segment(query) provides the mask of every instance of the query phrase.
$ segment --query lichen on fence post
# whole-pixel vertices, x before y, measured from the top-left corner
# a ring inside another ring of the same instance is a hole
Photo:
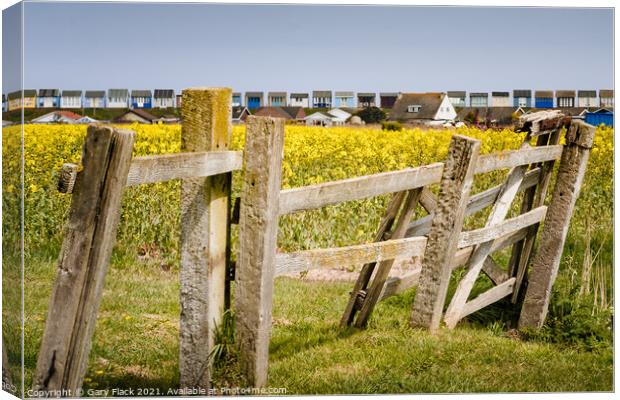
[[[241,371],[249,386],[262,387],[267,384],[268,355],[272,318],[272,305],[278,224],[279,200],[281,185],[281,166],[283,154],[284,128],[284,120],[265,117],[249,117],[247,122],[244,161],[245,174],[241,198],[239,229],[239,253],[237,263],[235,302],[237,340],[240,350],[239,354]]]
[[[214,327],[221,322],[224,306],[227,265],[228,225],[230,182],[230,172],[207,177],[196,177],[184,179],[181,186],[181,260],[180,283],[181,287],[180,348],[179,366],[180,370],[180,385],[182,389],[210,387],[210,364],[209,355],[214,345]],[[231,136],[231,88],[192,88],[183,91],[181,148],[183,152],[218,151],[227,151]]]
[[[480,147],[480,141],[454,134],[448,152],[448,158],[444,166],[435,212],[429,234],[417,290],[413,306],[410,324],[414,327],[426,328],[434,331],[439,327],[442,315],[451,273],[451,264],[457,249],[458,241],[461,231]]]
[[[571,125],[566,134],[566,144],[562,153],[553,194],[545,219],[539,248],[533,260],[527,289],[519,321],[519,328],[542,328],[547,313],[552,287],[558,272],[565,241],[574,207],[580,191],[595,133],[596,128],[581,121],[572,121]]]

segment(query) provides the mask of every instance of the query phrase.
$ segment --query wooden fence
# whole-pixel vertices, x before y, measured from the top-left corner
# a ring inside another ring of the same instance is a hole
[[[181,199],[181,243],[180,384],[182,388],[209,387],[210,374],[209,355],[212,348],[214,327],[220,323],[225,306],[229,303],[229,226],[231,183],[231,172],[242,167],[242,152],[228,150],[231,133],[231,89],[191,89],[183,91],[182,153],[132,158],[134,135],[131,131],[101,126],[89,126],[83,150],[81,166],[66,164],[62,169],[59,190],[73,194],[61,253],[33,383],[36,393],[65,393],[77,395],[81,389],[106,274],[119,222],[122,193],[125,187],[182,178]]]
[[[224,309],[230,306],[230,279],[231,172],[243,168],[244,176],[239,213],[239,250],[235,275],[235,311],[241,370],[251,386],[266,386],[274,279],[279,274],[353,263],[363,265],[342,318],[342,325],[365,326],[377,302],[417,285],[410,324],[436,331],[442,319],[450,329],[462,318],[509,295],[514,303],[524,297],[520,326],[540,327],[544,320],[551,288],[557,272],[571,213],[578,195],[595,128],[552,111],[525,116],[521,122],[526,138],[520,149],[479,156],[479,141],[454,135],[446,162],[292,189],[281,190],[281,171],[284,137],[283,119],[248,117],[244,152],[229,151],[231,89],[191,89],[183,91],[182,153],[132,158],[134,132],[109,127],[89,126],[80,167],[64,165],[58,189],[72,194],[71,207],[33,384],[38,392],[59,390],[80,393],[106,272],[117,230],[124,187],[182,178],[180,369],[181,388],[210,388],[209,355],[214,344],[214,327],[220,323]],[[277,254],[278,216],[386,194],[392,195],[373,243]],[[470,190],[476,175],[502,169],[510,169],[505,182],[470,197]],[[394,261],[423,256],[422,268],[400,277],[389,277]],[[467,269],[444,315],[448,282],[454,269],[464,265]],[[463,232],[464,218],[492,206],[485,226]],[[496,285],[470,301],[470,292],[481,271]],[[490,255],[511,245],[513,254],[505,270]],[[556,159],[561,159],[550,205],[544,203]],[[519,215],[506,219],[516,194],[524,192]],[[538,227],[546,215],[541,244],[534,253]],[[567,126],[566,145],[559,145],[561,128]],[[523,290],[532,256],[533,260],[527,290]],[[440,185],[436,196],[428,188],[434,184]],[[427,215],[415,215],[419,203]]]
[[[556,275],[573,206],[578,195],[595,129],[580,121],[573,121],[558,112],[542,112],[522,117],[520,129],[527,133],[521,149],[479,156],[480,142],[457,134],[453,137],[446,162],[291,189],[281,190],[280,182],[283,135],[282,123],[275,120],[251,117],[248,122],[245,153],[245,178],[241,203],[240,244],[237,272],[235,304],[242,370],[252,386],[266,385],[274,277],[281,274],[342,265],[363,265],[341,320],[342,325],[366,326],[369,317],[378,302],[417,285],[410,324],[435,331],[443,320],[448,328],[452,328],[464,317],[506,297],[516,303],[520,296],[525,298],[519,326],[541,327],[547,309],[551,286]],[[326,249],[316,249],[280,254],[276,252],[278,216],[391,193],[392,197],[388,205],[373,243]],[[476,175],[509,169],[505,182],[470,197],[470,190]],[[394,261],[413,257],[423,257],[422,268],[399,277],[389,277]],[[484,227],[463,231],[464,218],[488,207],[492,207]],[[464,265],[466,270],[445,313],[444,309],[448,285],[453,270]],[[523,290],[539,227],[547,213],[552,220],[543,227],[542,240],[533,262],[527,292]],[[472,299],[468,298],[481,271],[489,277],[494,287]],[[512,246],[511,258],[507,268],[500,267],[491,254]],[[545,201],[555,161],[561,159],[551,203],[547,206]],[[519,191],[523,193],[519,215],[506,218]],[[567,126],[566,145],[560,145],[560,133]],[[418,203],[428,215],[415,216]],[[434,184],[440,185],[437,197],[428,188]]]

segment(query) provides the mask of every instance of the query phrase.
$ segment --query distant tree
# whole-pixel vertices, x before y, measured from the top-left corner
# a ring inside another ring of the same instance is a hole
[[[386,113],[378,107],[367,107],[355,114],[360,117],[365,123],[379,123],[386,119]]]
[[[403,127],[401,126],[403,125],[398,122],[394,121],[384,121],[380,124],[382,125],[382,130],[391,131],[402,131]]]

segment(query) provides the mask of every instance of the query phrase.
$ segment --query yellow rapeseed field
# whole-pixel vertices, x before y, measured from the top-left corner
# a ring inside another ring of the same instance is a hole
[[[282,188],[287,188],[422,165],[444,160],[451,135],[458,134],[480,139],[482,153],[518,148],[524,135],[508,130],[482,130],[470,128],[432,130],[406,129],[400,132],[391,132],[368,128],[331,128],[287,126],[282,179]],[[86,126],[54,125],[25,125],[24,130],[25,164],[24,168],[26,240],[31,250],[61,241],[61,229],[68,208],[69,196],[56,193],[58,170],[64,162],[79,162]],[[370,239],[386,201],[385,197],[338,205],[283,218],[280,237],[281,246],[287,250],[349,244]],[[179,182],[171,182],[127,189],[120,235],[122,243],[134,246],[153,243],[175,254],[178,243],[179,198]],[[610,162],[613,158],[613,129],[600,127],[597,132],[595,143],[579,209],[596,209],[596,214],[611,218],[611,189],[613,173]],[[123,126],[137,133],[134,156],[180,152],[180,125],[135,125]],[[20,164],[19,154],[20,126],[3,128],[3,205],[8,213],[17,206]],[[233,130],[232,149],[243,149],[245,126],[235,126]],[[476,190],[483,189],[502,175],[477,180]],[[234,186],[234,195],[238,194],[240,181],[237,176]]]

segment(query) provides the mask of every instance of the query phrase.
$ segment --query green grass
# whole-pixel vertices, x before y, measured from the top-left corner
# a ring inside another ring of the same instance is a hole
[[[454,331],[443,330],[437,335],[409,328],[408,323],[414,291],[388,299],[378,305],[366,330],[361,331],[353,329],[342,331],[338,326],[340,315],[345,306],[351,284],[306,283],[290,279],[282,279],[277,282],[274,311],[274,330],[270,351],[270,387],[286,387],[289,394],[400,393],[416,393],[570,391],[612,390],[612,351],[608,350],[597,352],[584,352],[537,342],[526,342],[508,337],[505,333],[478,325],[461,325]]]
[[[612,391],[612,349],[605,347],[592,351],[534,340],[528,341],[513,338],[483,315],[462,324],[454,331],[443,330],[437,335],[409,328],[407,323],[414,292],[410,291],[379,303],[366,330],[340,329],[338,323],[352,284],[308,282],[287,278],[277,278],[274,298],[273,333],[270,348],[269,386],[286,388],[287,394],[350,393],[416,393],[544,391]],[[178,361],[179,297],[178,263],[163,269],[159,259],[140,260],[117,256],[109,270],[84,385],[84,389],[137,388],[142,387],[157,388],[163,394],[178,386]],[[54,260],[33,260],[27,261],[26,277],[25,360],[26,388],[30,387],[45,320],[48,300],[56,272]],[[19,353],[9,352],[11,363],[19,362]],[[18,373],[18,365],[13,363],[12,373]]]

